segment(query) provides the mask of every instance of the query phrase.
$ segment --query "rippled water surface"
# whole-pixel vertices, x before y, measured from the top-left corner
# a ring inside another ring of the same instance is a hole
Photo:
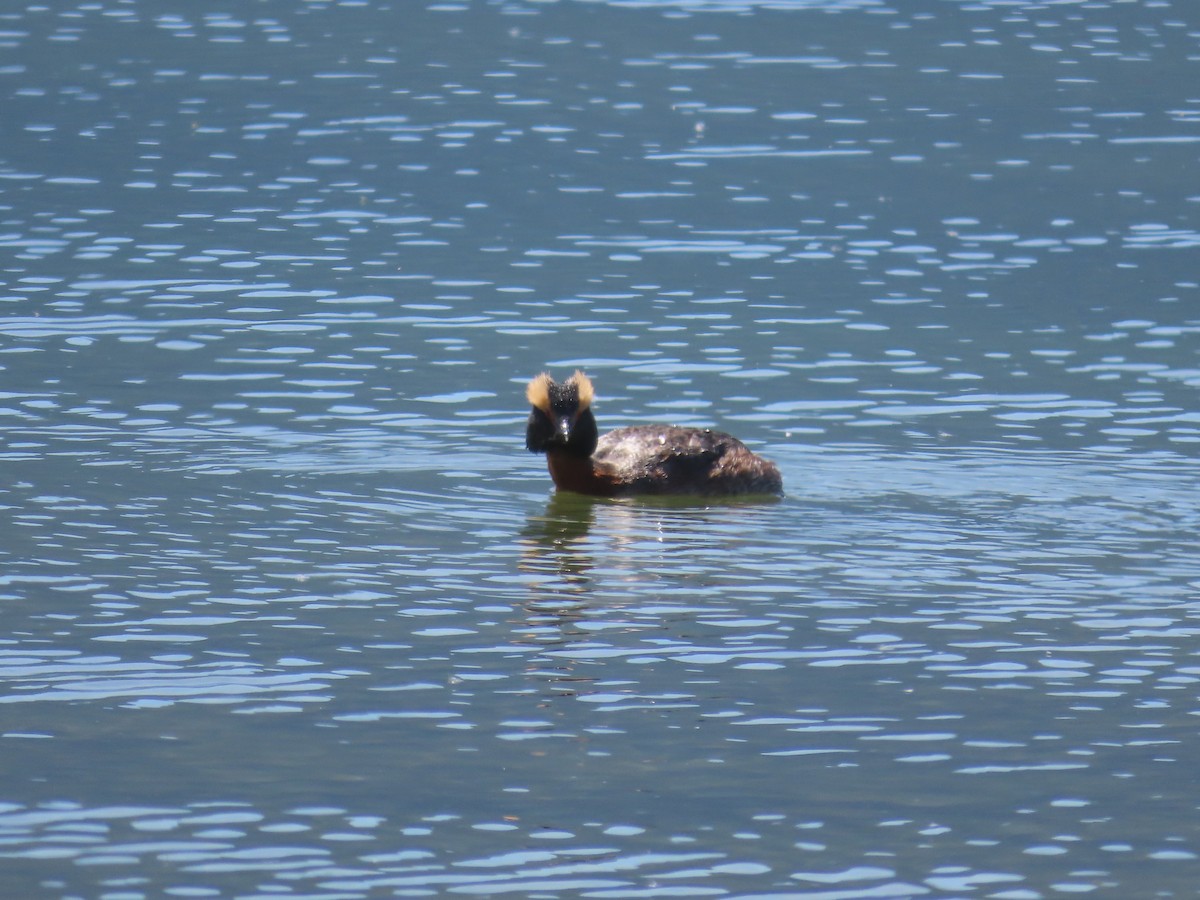
[[[0,13],[0,608],[0,895],[55,898],[497,896],[903,898],[1188,897],[1198,884],[1199,442],[1200,26],[1190,3],[819,0],[560,0],[556,2],[283,2],[163,7],[137,0],[15,6]],[[774,503],[600,502],[552,493],[543,461],[522,450],[525,380],[581,366],[595,379],[601,426],[661,420],[729,430],[781,465],[788,496]]]

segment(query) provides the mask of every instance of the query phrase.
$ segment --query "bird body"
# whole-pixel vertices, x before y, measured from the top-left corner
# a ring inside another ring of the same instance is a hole
[[[558,489],[604,497],[641,495],[686,494],[706,496],[748,494],[781,494],[782,480],[777,466],[750,451],[742,442],[724,432],[671,425],[638,425],[619,428],[600,437],[591,408],[594,391],[588,376],[578,371],[564,383],[556,383],[545,372],[531,380],[526,392],[532,408],[527,426],[526,447],[533,452],[546,453],[549,471]]]

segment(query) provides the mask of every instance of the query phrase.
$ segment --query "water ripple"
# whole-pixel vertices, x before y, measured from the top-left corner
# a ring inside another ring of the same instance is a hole
[[[1194,28],[1166,4],[1009,2],[888,6],[875,0],[665,0],[427,5],[391,5],[315,2],[151,13],[127,3],[11,10],[1,31],[0,454],[2,461],[0,702],[17,712],[0,732],[2,896],[502,894],[574,896],[1186,895],[1198,881],[1189,777],[1196,704],[1197,485],[1195,192],[1179,186],[1195,157]],[[592,373],[601,428],[663,419],[731,431],[781,465],[789,494],[777,502],[599,502],[552,494],[544,460],[523,451],[524,383],[536,371]]]

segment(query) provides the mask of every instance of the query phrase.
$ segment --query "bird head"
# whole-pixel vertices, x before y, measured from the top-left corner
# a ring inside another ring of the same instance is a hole
[[[583,372],[578,370],[563,383],[557,383],[545,372],[531,380],[526,389],[526,396],[532,408],[527,424],[526,447],[533,452],[543,453],[558,450],[585,457],[591,456],[598,440],[598,431],[591,409],[593,390],[591,382]]]

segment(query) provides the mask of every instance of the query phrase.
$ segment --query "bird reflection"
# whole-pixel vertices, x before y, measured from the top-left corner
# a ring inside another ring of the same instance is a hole
[[[524,613],[514,636],[516,643],[548,649],[586,640],[586,632],[578,626],[586,614],[591,588],[591,571],[595,564],[587,541],[594,522],[594,499],[563,492],[552,496],[543,514],[530,516],[521,534],[522,552],[518,568],[528,577],[528,594],[522,605]],[[527,665],[527,674],[550,683],[555,694],[575,694],[578,681],[589,682],[575,672],[576,662],[534,657]]]
[[[648,597],[664,599],[692,583],[711,584],[714,576],[708,561],[728,554],[730,547],[757,532],[746,526],[763,515],[763,503],[724,499],[720,502],[678,497],[611,501],[560,491],[551,496],[543,510],[530,514],[521,533],[518,569],[524,577],[525,597],[511,637],[514,643],[544,651],[530,658],[527,672],[560,693],[585,693],[588,667],[605,668],[595,658],[551,652],[595,646],[603,649],[644,638],[624,637],[668,628],[668,618],[641,612]]]
[[[521,534],[522,552],[518,568],[530,576],[528,607],[557,609],[587,602],[593,587],[593,572],[597,565],[597,554],[602,555],[606,586],[625,581],[644,587],[647,579],[668,575],[681,551],[691,554],[728,549],[729,541],[744,539],[747,516],[730,512],[739,506],[756,513],[765,506],[760,499],[723,498],[719,501],[687,497],[661,497],[614,501],[597,499],[570,492],[556,492],[549,500],[543,513],[530,515]],[[686,568],[678,567],[679,575],[686,577]],[[698,522],[705,522],[710,527],[698,527]]]
[[[564,578],[571,584],[583,579],[592,566],[592,559],[587,547],[587,540],[594,523],[597,500],[577,494],[565,492],[552,495],[543,514],[530,516],[522,533],[522,541],[525,547],[521,562],[521,571],[546,573]]]

